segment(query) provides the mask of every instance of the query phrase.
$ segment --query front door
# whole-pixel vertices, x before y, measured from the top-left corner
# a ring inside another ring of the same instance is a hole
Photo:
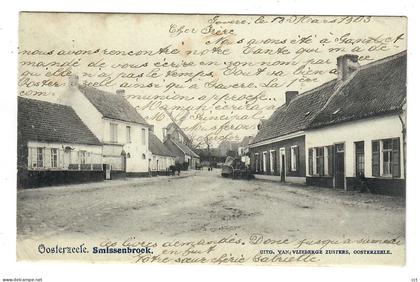
[[[279,153],[280,159],[280,177],[281,182],[285,182],[285,148],[280,148],[280,155]]]
[[[334,160],[334,187],[344,189],[345,176],[344,171],[345,171],[344,158],[344,143],[339,143],[341,144],[335,144],[334,149],[334,155],[335,153]]]

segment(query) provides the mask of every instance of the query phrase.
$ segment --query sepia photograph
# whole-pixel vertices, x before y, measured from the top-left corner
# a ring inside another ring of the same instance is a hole
[[[418,134],[415,129],[419,114],[416,82],[419,38],[415,36],[419,20],[415,0],[374,0],[355,4],[348,1],[275,0],[189,1],[85,1],[21,0],[0,8],[0,46],[2,90],[0,97],[2,128],[2,155],[0,181],[0,282],[113,281],[229,281],[418,282],[419,276],[417,179]]]
[[[407,26],[406,17],[257,15],[64,13],[20,12],[19,19],[17,122],[17,172],[16,255],[18,261],[54,261],[180,264],[299,265],[405,265],[406,196]]]

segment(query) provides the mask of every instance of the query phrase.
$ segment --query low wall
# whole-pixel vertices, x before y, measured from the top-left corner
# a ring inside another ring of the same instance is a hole
[[[255,174],[254,174],[256,180],[257,179],[271,181],[277,182],[281,182],[280,176],[276,175]],[[285,180],[285,182],[290,183],[301,184],[305,184],[305,178],[303,177],[286,177]]]
[[[29,188],[44,187],[67,184],[83,183],[92,182],[98,182],[104,180],[104,171],[38,171],[18,170],[17,180],[17,184],[18,188]]]
[[[396,196],[400,196],[405,197],[406,189],[406,184],[404,179],[397,179],[375,178],[366,178],[365,182],[367,186],[371,193],[387,195]],[[356,190],[356,191],[360,190],[361,184],[360,180],[354,177],[346,177],[347,185],[347,190]]]

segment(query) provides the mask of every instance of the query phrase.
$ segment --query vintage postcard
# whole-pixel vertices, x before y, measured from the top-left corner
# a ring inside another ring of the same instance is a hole
[[[405,265],[406,119],[407,18],[401,17],[352,16],[159,14],[51,13],[21,12],[20,16],[18,61],[17,224],[17,260],[22,261],[99,262],[180,264],[303,265]]]

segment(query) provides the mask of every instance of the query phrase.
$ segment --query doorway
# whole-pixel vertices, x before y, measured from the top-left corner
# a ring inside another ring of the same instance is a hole
[[[344,147],[344,143],[334,144],[334,187],[337,188],[344,189],[345,187],[345,172],[344,174],[345,169],[344,156],[345,151]]]

